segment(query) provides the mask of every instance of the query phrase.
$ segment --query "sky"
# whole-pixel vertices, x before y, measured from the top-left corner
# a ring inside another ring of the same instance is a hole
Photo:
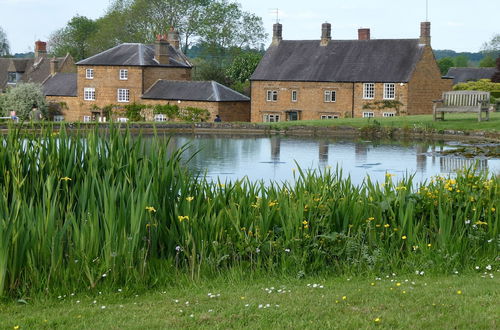
[[[332,39],[357,39],[357,28],[371,28],[371,39],[418,38],[420,33],[420,22],[426,21],[426,0],[307,0],[238,0],[244,10],[262,17],[269,38],[266,43],[270,43],[272,32],[272,26],[276,21],[276,8],[279,8],[279,19],[283,26],[283,39],[319,39],[321,34],[321,23],[328,22],[332,24]],[[77,14],[95,19],[103,15],[110,4],[111,0],[0,0],[0,26],[6,32],[11,48],[11,53],[18,53],[32,51],[36,40],[46,41],[52,32],[65,26],[68,21]],[[428,18],[431,24],[432,45],[434,49],[446,49],[475,52],[480,50],[483,43],[492,39],[493,35],[500,32],[500,25],[498,15],[500,11],[500,0],[428,0]]]

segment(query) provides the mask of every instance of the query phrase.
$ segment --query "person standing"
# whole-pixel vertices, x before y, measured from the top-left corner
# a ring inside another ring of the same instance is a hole
[[[215,120],[214,118],[214,122],[222,122],[222,121],[219,115],[216,115]]]

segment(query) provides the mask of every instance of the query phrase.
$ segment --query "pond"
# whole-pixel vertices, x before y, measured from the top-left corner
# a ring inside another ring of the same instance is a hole
[[[211,180],[232,181],[246,177],[253,181],[262,180],[267,181],[292,181],[297,168],[322,170],[328,167],[342,169],[344,177],[350,176],[354,184],[360,184],[367,175],[379,182],[383,181],[386,173],[395,174],[395,180],[401,179],[406,175],[414,175],[414,181],[422,182],[436,175],[451,176],[459,169],[472,166],[495,173],[500,173],[500,159],[469,159],[464,157],[440,154],[441,151],[452,149],[460,144],[456,142],[406,141],[381,140],[376,141],[342,138],[317,138],[270,136],[216,135],[205,135],[176,135],[171,137],[171,147],[180,147],[188,143],[190,147],[184,155],[184,159],[193,158],[187,163],[190,169],[206,174]]]

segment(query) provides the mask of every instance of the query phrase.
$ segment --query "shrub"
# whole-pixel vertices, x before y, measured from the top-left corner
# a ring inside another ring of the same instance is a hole
[[[48,107],[40,84],[30,83],[22,83],[8,89],[6,93],[3,97],[2,106],[4,115],[9,116],[11,111],[16,111],[16,115],[22,120],[29,119],[33,109],[36,108],[41,111],[43,117],[47,118],[47,113]]]

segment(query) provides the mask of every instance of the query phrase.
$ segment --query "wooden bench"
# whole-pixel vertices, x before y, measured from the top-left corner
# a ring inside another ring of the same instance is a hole
[[[444,113],[470,113],[468,112],[478,113],[478,121],[482,122],[482,112],[486,113],[485,120],[489,120],[489,107],[490,93],[481,91],[454,91],[450,92],[444,92],[442,100],[433,101],[433,116],[434,120],[441,119],[439,120],[444,120]]]

